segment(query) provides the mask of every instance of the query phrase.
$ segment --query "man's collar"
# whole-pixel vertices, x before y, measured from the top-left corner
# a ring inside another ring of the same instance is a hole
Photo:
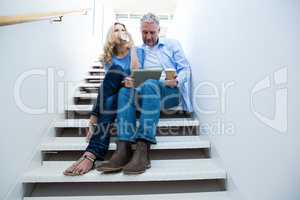
[[[164,38],[159,38],[158,45],[159,46],[164,46],[166,41],[165,40]]]
[[[165,45],[166,41],[165,42],[164,38],[159,38],[158,42],[155,46],[157,45],[158,47],[163,46]],[[148,46],[143,43],[142,47],[145,47]]]

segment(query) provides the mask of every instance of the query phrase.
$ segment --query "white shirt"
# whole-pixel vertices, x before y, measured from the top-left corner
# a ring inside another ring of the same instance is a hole
[[[157,53],[159,50],[158,45],[156,45],[153,47],[145,46],[145,56],[144,65],[144,69],[155,68],[164,70],[163,66],[160,61],[159,57]],[[165,79],[165,72],[163,71],[160,79],[163,80]]]

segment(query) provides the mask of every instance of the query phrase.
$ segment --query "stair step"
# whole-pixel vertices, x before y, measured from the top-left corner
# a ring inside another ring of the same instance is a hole
[[[167,150],[176,149],[193,149],[210,148],[210,143],[208,139],[206,137],[202,136],[180,136],[176,137],[170,136],[159,136],[161,137],[157,137],[157,144],[155,145],[151,145],[151,149],[159,150],[162,149],[169,149]],[[82,151],[86,149],[88,143],[85,140],[85,138],[79,137],[56,137],[54,140],[48,141],[41,144],[40,149],[42,151]],[[109,147],[110,150],[115,150],[117,145],[113,142],[112,142]]]
[[[86,79],[85,81],[88,83],[98,83],[98,84],[103,82],[103,79]]]
[[[89,75],[84,77],[86,78],[84,79],[89,80],[103,80],[104,79],[104,75],[99,75],[101,76],[97,75]]]
[[[34,169],[30,170],[24,174],[23,179],[23,183],[37,183],[80,182],[138,182],[161,181],[177,181],[200,180],[211,180],[226,179],[226,171],[221,167],[215,161],[211,159],[182,159],[178,160],[151,160],[152,167],[142,174],[138,175],[126,175],[122,173],[106,174],[94,170],[82,176],[72,177],[65,176],[61,173],[74,162],[64,161],[47,161],[43,162],[43,166],[38,167]]]
[[[160,119],[158,123],[158,127],[182,127],[199,126],[200,124],[200,123],[197,119],[189,118],[179,118],[181,119],[175,118],[163,118],[165,119]],[[54,127],[59,128],[83,128],[88,127],[88,119],[65,119],[57,121],[54,123]]]
[[[87,99],[96,100],[97,96],[97,93],[82,93],[74,95],[74,98],[81,99]]]
[[[85,113],[89,113],[92,109],[93,105],[91,104],[87,104],[89,105],[67,105],[66,111],[72,112]],[[76,98],[86,98],[90,97],[96,99],[97,97],[97,93],[83,93],[79,95],[75,95]],[[182,107],[180,106],[169,109],[168,111],[172,112],[173,111],[182,111]]]
[[[89,69],[88,72],[91,73],[103,73],[106,71],[102,68],[98,69],[92,68],[93,69]]]
[[[94,69],[104,68],[102,64],[102,63],[99,62],[95,62],[91,64],[91,67]]]
[[[65,111],[72,112],[84,113],[88,113],[92,110],[93,106],[94,105],[89,104],[91,105],[67,105],[67,109],[66,107]]]
[[[99,83],[82,83],[79,85],[79,89],[82,90],[92,90],[96,92],[97,92],[97,91],[101,85],[101,82],[97,82]]]
[[[65,197],[67,196],[59,197],[58,196],[52,197],[25,197],[24,200],[98,200],[102,199],[109,200],[121,200],[119,199],[126,200],[150,200],[154,199],[165,200],[180,200],[184,199],[191,200],[230,200],[229,194],[227,192],[219,191],[217,192],[207,192],[185,193],[177,193],[161,194],[157,194],[135,195],[127,195],[121,196],[123,195],[101,196],[73,196]]]
[[[81,87],[85,87],[96,88],[100,88],[98,87],[102,84],[96,83],[82,83],[78,86]]]
[[[93,107],[92,103],[91,105],[90,103],[96,100],[96,95],[88,95],[93,93],[90,93],[86,94],[86,93],[83,95],[76,95],[75,100],[75,102],[84,101],[83,104],[70,105],[66,105],[65,112],[66,110],[66,118],[81,119],[89,118],[90,113]],[[181,106],[177,106],[160,112],[160,118],[190,118],[194,115],[191,113],[183,111],[183,110]],[[139,118],[140,114],[141,113],[137,111],[137,118]]]

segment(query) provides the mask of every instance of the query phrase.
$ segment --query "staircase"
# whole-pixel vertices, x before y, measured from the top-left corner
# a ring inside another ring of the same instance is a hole
[[[121,199],[140,200],[156,199],[171,200],[187,199],[192,200],[230,200],[226,191],[226,171],[214,160],[210,156],[210,151],[211,145],[209,139],[203,135],[199,135],[199,121],[193,117],[193,113],[184,113],[180,108],[176,108],[167,113],[162,113],[157,130],[157,145],[152,145],[151,150],[152,167],[143,174],[139,175],[124,175],[122,172],[114,174],[102,174],[98,171],[94,170],[83,176],[71,177],[64,176],[62,172],[76,160],[78,159],[87,146],[83,133],[88,124],[88,114],[97,96],[97,90],[104,76],[104,71],[101,65],[97,64],[88,71],[89,75],[85,77],[85,82],[79,86],[80,95],[74,95],[74,105],[68,106],[65,111],[65,118],[54,123],[56,132],[56,136],[48,141],[44,142],[40,145],[40,150],[43,158],[41,166],[30,169],[25,173],[22,180],[25,186],[28,185],[34,186],[32,192],[23,200],[98,200],[102,199],[109,200],[117,200]],[[112,142],[109,148],[108,159],[116,148],[114,142],[115,138],[112,138]]]

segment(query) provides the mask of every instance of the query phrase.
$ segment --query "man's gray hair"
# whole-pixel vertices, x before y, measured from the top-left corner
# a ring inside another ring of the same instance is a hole
[[[141,24],[146,22],[149,23],[155,23],[158,27],[159,25],[159,19],[155,14],[148,12],[150,13],[148,13],[144,15],[143,16],[140,21],[141,21]]]

